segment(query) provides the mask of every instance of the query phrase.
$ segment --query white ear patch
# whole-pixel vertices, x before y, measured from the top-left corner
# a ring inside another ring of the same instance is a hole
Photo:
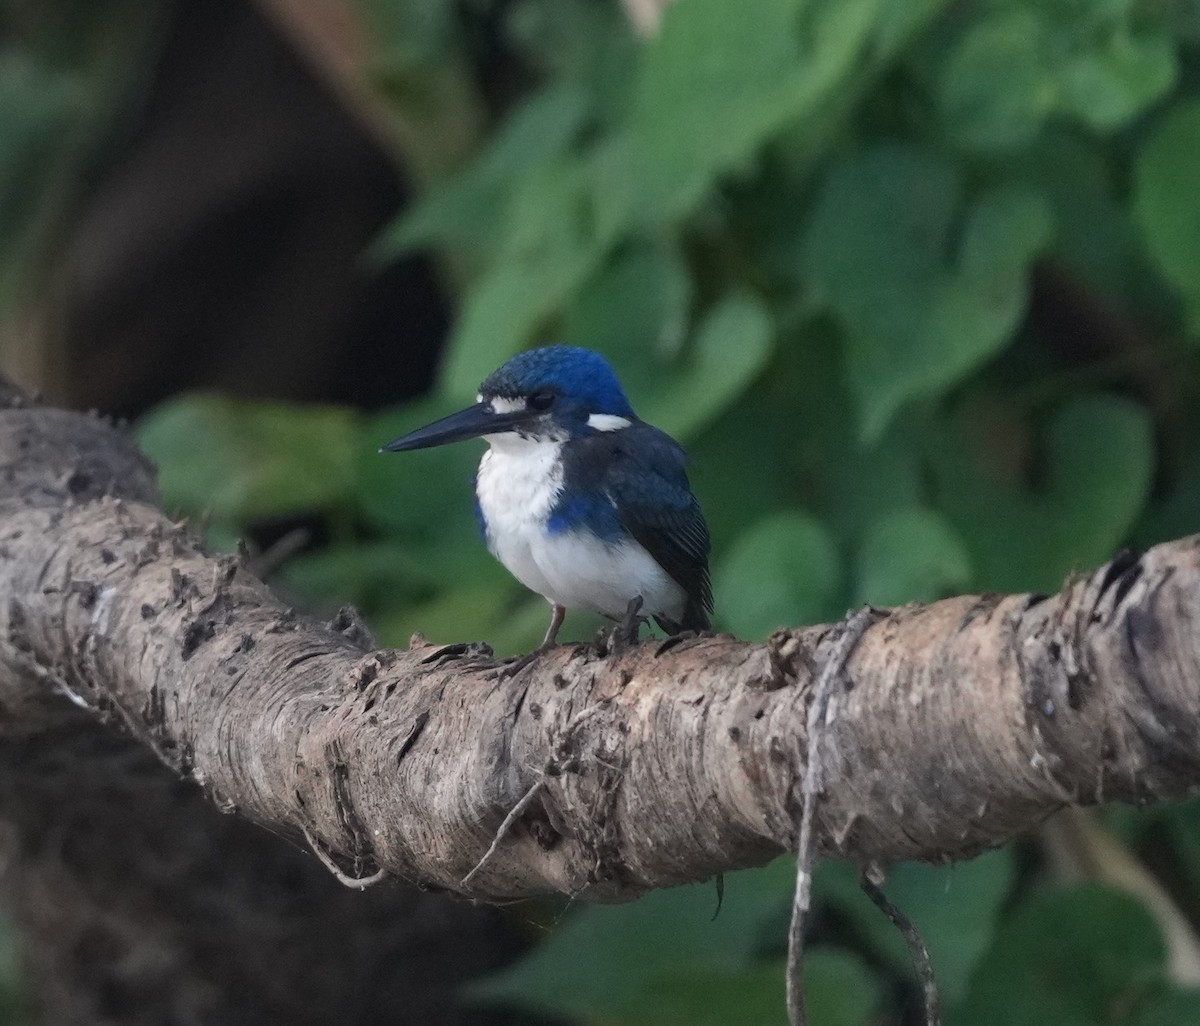
[[[526,409],[526,403],[525,399],[520,397],[512,398],[494,396],[489,401],[489,405],[493,413],[499,414],[517,412]]]
[[[603,432],[615,431],[629,427],[632,422],[627,418],[609,414],[590,414],[587,420],[588,426],[596,430]]]

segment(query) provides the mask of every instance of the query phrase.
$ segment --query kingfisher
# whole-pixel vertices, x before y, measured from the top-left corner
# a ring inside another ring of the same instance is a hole
[[[534,655],[553,646],[567,609],[591,610],[622,623],[632,638],[641,619],[650,616],[669,634],[710,630],[713,605],[708,565],[710,539],[706,521],[688,482],[685,451],[668,434],[637,418],[610,364],[599,354],[580,347],[557,345],[525,351],[512,357],[482,383],[474,405],[396,439],[379,451],[409,451],[481,436],[488,443],[475,476],[476,511],[489,551],[526,587],[545,598],[551,607],[550,624]]]

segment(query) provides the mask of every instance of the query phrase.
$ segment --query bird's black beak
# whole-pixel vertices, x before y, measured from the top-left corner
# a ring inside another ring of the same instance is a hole
[[[514,430],[534,419],[538,415],[526,409],[503,412],[494,412],[484,403],[478,403],[466,409],[441,419],[407,434],[382,447],[381,452],[407,451],[431,447],[471,438]]]

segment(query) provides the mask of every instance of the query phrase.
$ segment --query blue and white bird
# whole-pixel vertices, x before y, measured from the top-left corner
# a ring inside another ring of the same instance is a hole
[[[649,615],[668,633],[709,630],[712,599],[708,565],[710,539],[706,522],[685,474],[686,453],[670,436],[637,418],[610,365],[600,354],[578,347],[554,346],[519,353],[483,381],[475,405],[392,441],[380,451],[408,451],[481,436],[489,443],[475,476],[477,510],[489,550],[523,585],[546,598],[552,608],[550,625],[538,652],[553,645],[567,609],[593,610],[615,620]]]

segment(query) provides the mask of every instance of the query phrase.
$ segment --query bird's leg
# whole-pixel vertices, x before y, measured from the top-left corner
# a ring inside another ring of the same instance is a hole
[[[564,606],[552,603],[552,613],[551,620],[540,646],[536,651],[541,652],[546,650],[555,644],[558,632],[563,622],[566,611]]]
[[[623,620],[614,627],[611,634],[609,649],[611,653],[618,653],[637,643],[640,626],[644,618],[640,614],[644,599],[639,595],[630,600]]]
[[[503,666],[497,672],[497,677],[502,680],[514,676],[541,655],[555,645],[558,632],[563,622],[566,611],[564,606],[552,603],[552,613],[551,620],[545,635],[539,646],[530,652],[505,661]]]

